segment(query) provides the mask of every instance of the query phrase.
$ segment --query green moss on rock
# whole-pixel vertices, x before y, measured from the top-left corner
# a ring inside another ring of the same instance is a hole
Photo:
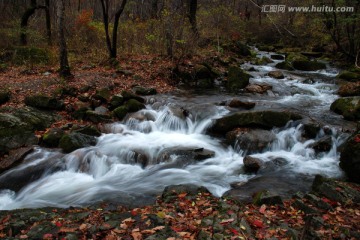
[[[360,97],[343,97],[345,98],[340,98],[336,100],[331,104],[330,108],[332,111],[341,115],[347,120],[353,121],[358,120],[360,120]]]
[[[43,95],[37,94],[39,95],[35,95],[27,96],[25,99],[25,104],[29,106],[41,109],[50,110],[60,110],[64,108],[64,104],[63,102],[58,100],[55,98]]]
[[[77,149],[85,147],[88,147],[96,144],[96,140],[95,137],[87,135],[80,133],[72,132],[74,133],[66,134],[60,139],[59,145],[63,150],[65,153],[69,153]]]
[[[6,91],[0,90],[0,105],[4,103],[5,103],[10,100],[10,95],[11,95],[9,91]]]
[[[240,68],[235,66],[233,66],[229,68],[228,72],[228,76],[227,87],[229,91],[236,92],[237,90],[245,88],[249,83],[249,78],[250,80],[251,75],[245,72]]]
[[[274,127],[281,127],[287,124],[291,120],[298,120],[302,118],[299,114],[289,112],[271,111],[243,111],[245,112],[240,112],[230,115],[224,117],[216,120],[215,123],[211,129],[211,131],[224,134],[233,129],[237,127],[257,127],[265,129],[270,129]]]
[[[355,72],[349,71],[342,71],[338,76],[337,74],[337,78],[342,79],[348,81],[360,81],[360,74]]]
[[[289,61],[282,61],[284,62],[280,62],[275,65],[276,68],[280,69],[287,70],[291,71],[294,70],[294,69]]]
[[[326,69],[326,64],[321,62],[314,61],[302,60],[296,60],[292,62],[293,67],[298,70],[307,71],[314,71],[324,69]]]
[[[112,112],[114,116],[120,120],[124,119],[124,118],[127,114],[129,111],[127,106],[122,106],[118,107]]]

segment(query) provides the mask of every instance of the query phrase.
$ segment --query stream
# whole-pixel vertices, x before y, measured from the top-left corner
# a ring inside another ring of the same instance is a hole
[[[325,70],[313,72],[291,71],[284,71],[285,79],[275,79],[265,75],[270,71],[277,70],[274,66],[278,61],[274,59],[274,63],[259,66],[246,63],[241,67],[245,69],[254,68],[258,71],[250,72],[254,77],[250,79],[250,84],[267,84],[273,87],[265,94],[241,93],[236,95],[220,90],[199,93],[183,89],[173,93],[148,97],[146,109],[130,115],[123,121],[104,126],[105,132],[97,140],[96,146],[80,149],[66,155],[57,150],[36,147],[34,152],[27,156],[24,163],[0,175],[0,180],[13,179],[39,166],[44,166],[45,170],[39,179],[30,182],[17,192],[6,189],[0,190],[0,210],[23,208],[85,206],[92,203],[105,200],[135,206],[151,203],[168,185],[193,184],[206,187],[214,196],[232,195],[241,199],[249,198],[254,191],[262,188],[269,189],[280,195],[287,196],[298,191],[308,191],[313,178],[317,173],[329,177],[341,178],[343,174],[338,165],[339,155],[337,148],[348,136],[344,129],[351,129],[353,125],[330,111],[330,104],[337,98],[335,80],[338,70],[329,66]],[[254,110],[287,110],[299,113],[326,126],[326,130],[321,130],[314,139],[304,139],[302,122],[291,122],[282,128],[275,128],[271,130],[277,137],[265,151],[250,154],[266,163],[280,158],[283,163],[275,168],[255,174],[248,174],[243,171],[243,161],[248,149],[243,149],[237,145],[229,146],[222,137],[209,135],[207,131],[215,119],[240,110],[227,107],[219,103],[236,98],[257,103]],[[331,150],[318,154],[309,146],[326,134],[332,137],[332,145]],[[214,153],[215,155],[200,161],[187,157],[188,149],[205,149]],[[183,108],[189,112],[187,117],[179,115],[177,111]],[[269,52],[259,52],[258,57],[270,56]]]

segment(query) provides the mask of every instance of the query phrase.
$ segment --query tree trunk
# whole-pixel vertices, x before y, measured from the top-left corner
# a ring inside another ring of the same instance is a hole
[[[65,0],[58,0],[57,5],[58,28],[59,48],[59,52],[60,68],[59,73],[60,77],[65,77],[63,78],[71,77],[72,75],[70,71],[70,69],[68,61],[67,48],[64,30],[64,25],[65,5]]]
[[[198,37],[199,33],[197,27],[196,12],[197,14],[197,0],[189,0],[189,21],[191,25],[192,30],[196,37],[197,35]]]
[[[158,17],[158,0],[152,0],[151,7],[151,18],[157,19]]]
[[[121,4],[117,10],[115,14],[114,20],[114,24],[112,34],[112,39],[110,39],[109,24],[109,0],[100,0],[101,2],[103,17],[104,28],[106,36],[106,42],[109,54],[109,58],[112,59],[117,57],[117,32],[119,24],[120,17],[124,9],[127,2],[127,0],[123,0]]]
[[[35,0],[31,0],[31,2],[30,6],[24,13],[21,19],[21,31],[20,40],[20,44],[25,46],[26,44],[27,46],[27,32],[26,34],[29,19],[35,12],[37,8],[37,1]]]
[[[46,0],[45,3],[45,7],[46,21],[46,25],[47,39],[48,45],[51,46],[52,44],[52,39],[51,24],[50,7],[50,0]]]

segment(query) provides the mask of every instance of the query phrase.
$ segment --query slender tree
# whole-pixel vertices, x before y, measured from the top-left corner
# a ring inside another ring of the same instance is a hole
[[[59,75],[62,77],[67,78],[72,76],[69,65],[68,58],[66,41],[64,27],[65,29],[64,19],[65,21],[65,0],[58,0],[57,3],[57,9],[58,27],[58,31],[59,51],[59,56],[60,64]]]
[[[104,28],[106,36],[106,42],[110,59],[115,59],[117,56],[117,32],[119,24],[120,17],[124,10],[127,2],[127,0],[122,0],[121,4],[117,6],[114,18],[114,21],[112,33],[112,37],[110,37],[109,20],[110,22],[109,9],[109,4],[110,6],[109,0],[100,0],[101,2],[103,17]]]
[[[198,36],[199,34],[197,27],[197,21],[196,17],[197,9],[197,0],[189,0],[189,15],[188,15],[192,30],[195,35]]]

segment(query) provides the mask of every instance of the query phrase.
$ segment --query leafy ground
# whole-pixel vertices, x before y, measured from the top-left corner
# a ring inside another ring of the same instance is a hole
[[[348,198],[346,202],[341,202],[316,194],[298,195],[292,199],[283,201],[283,204],[272,205],[268,204],[243,204],[231,199],[213,197],[209,192],[200,188],[194,193],[169,188],[158,200],[155,205],[131,209],[109,204],[101,204],[87,208],[76,208],[62,209],[54,208],[17,210],[0,212],[0,238],[7,238],[14,237],[18,239],[156,239],[165,239],[169,240],[178,239],[359,239],[360,205]],[[338,183],[337,187],[340,194],[345,188],[359,191],[359,185]]]

